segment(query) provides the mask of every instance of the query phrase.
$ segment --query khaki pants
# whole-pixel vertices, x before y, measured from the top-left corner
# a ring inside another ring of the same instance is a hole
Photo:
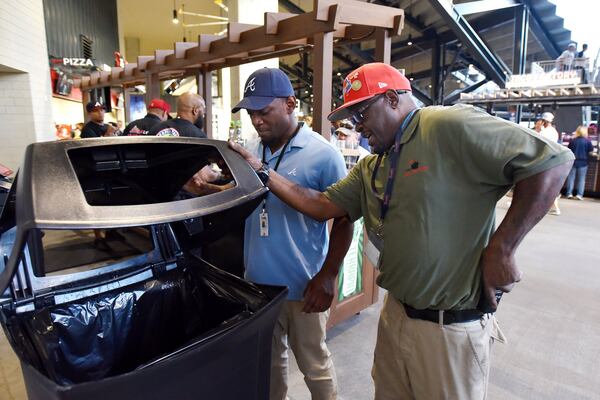
[[[303,302],[297,301],[286,301],[276,322],[272,342],[272,351],[270,400],[282,400],[287,399],[288,382],[288,346],[292,350],[297,361],[299,369],[302,373],[313,400],[331,400],[337,398],[337,381],[330,352],[325,343],[326,323],[329,315],[329,311],[321,313],[302,313]]]
[[[485,399],[487,391],[490,363],[490,352],[492,343],[495,338],[504,339],[493,316],[485,316],[482,320],[441,326],[436,323],[410,318],[406,315],[403,305],[387,294],[380,318],[372,374],[374,380],[376,400],[390,400],[409,399],[428,400],[451,399],[463,400],[476,399]]]

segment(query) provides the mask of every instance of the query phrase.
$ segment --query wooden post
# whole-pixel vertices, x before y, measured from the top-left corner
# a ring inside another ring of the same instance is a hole
[[[333,55],[333,44],[334,32],[325,32],[314,35],[313,68],[313,130],[320,133],[325,139],[329,141],[331,136],[331,125],[327,118],[327,116],[331,110]]]
[[[88,115],[86,107],[87,105],[90,101],[90,94],[89,90],[82,90],[82,101],[83,111],[84,121],[85,123],[88,119]]]
[[[375,52],[374,57],[376,61],[385,63],[390,65],[391,61],[391,37],[388,29],[378,28],[376,31],[376,41]]]
[[[158,73],[148,73],[148,71],[145,75],[146,96],[145,98],[148,105],[150,101],[155,98],[160,98],[160,81]]]
[[[202,95],[205,101],[206,107],[204,122],[205,126],[204,127],[208,138],[213,139],[213,123],[212,125],[213,118],[212,95],[212,73],[207,68],[203,68],[202,73]]]
[[[125,125],[131,122],[131,88],[125,86],[123,87],[124,105],[124,116],[125,122],[124,120]]]
[[[197,94],[203,95],[203,88],[204,84],[203,79],[203,74],[201,70],[199,69],[198,69],[195,74],[197,87]]]

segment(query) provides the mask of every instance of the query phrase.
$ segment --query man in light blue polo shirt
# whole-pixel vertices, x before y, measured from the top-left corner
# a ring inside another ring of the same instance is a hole
[[[321,223],[294,210],[270,193],[266,199],[246,220],[244,254],[247,279],[258,283],[288,286],[289,290],[288,298],[275,325],[272,348],[271,387],[270,400],[287,399],[288,345],[292,349],[313,399],[335,399],[337,395],[336,377],[330,353],[325,344],[325,330],[337,274],[352,237],[352,225],[347,217],[334,219],[329,241],[327,223]],[[323,138],[308,127],[298,122],[294,114],[296,100],[289,78],[279,69],[263,68],[254,72],[246,82],[243,100],[232,110],[233,114],[243,108],[247,110],[260,139],[250,144],[248,149],[266,165],[299,185],[322,191],[346,175],[345,165],[341,154]]]

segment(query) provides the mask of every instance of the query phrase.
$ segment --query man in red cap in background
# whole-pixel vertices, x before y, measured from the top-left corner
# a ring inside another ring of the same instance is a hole
[[[510,291],[522,275],[515,263],[514,255],[517,247],[526,234],[546,213],[560,189],[570,169],[573,157],[567,149],[515,124],[491,116],[470,106],[434,107],[418,108],[411,96],[410,82],[393,67],[379,62],[362,66],[348,75],[344,82],[344,104],[329,115],[331,121],[350,117],[376,154],[363,158],[344,178],[321,193],[290,182],[239,146],[231,143],[231,147],[242,154],[261,177],[266,175],[268,188],[288,205],[319,221],[348,215],[353,221],[363,216],[370,243],[380,251],[378,285],[388,290],[381,313],[372,373],[376,399],[474,399],[485,398],[489,373],[491,342],[504,339],[493,315],[501,293]],[[513,201],[502,223],[495,231],[495,203],[515,184]]]
[[[132,136],[147,135],[151,128],[152,128],[159,123],[167,119],[170,109],[170,105],[162,99],[152,99],[147,108],[147,115],[140,119],[130,122],[125,129],[123,135],[126,136]]]

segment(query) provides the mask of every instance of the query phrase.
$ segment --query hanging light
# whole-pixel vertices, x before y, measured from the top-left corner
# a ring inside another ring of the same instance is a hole
[[[412,38],[411,34],[409,34],[407,44],[408,46],[412,46],[413,45]]]
[[[175,0],[174,0],[173,5],[173,18],[172,20],[173,24],[177,24],[179,23],[178,14],[176,7],[176,5]]]
[[[223,4],[223,0],[214,0],[214,4],[215,4],[221,8],[226,12],[228,12],[229,11],[227,6]]]

